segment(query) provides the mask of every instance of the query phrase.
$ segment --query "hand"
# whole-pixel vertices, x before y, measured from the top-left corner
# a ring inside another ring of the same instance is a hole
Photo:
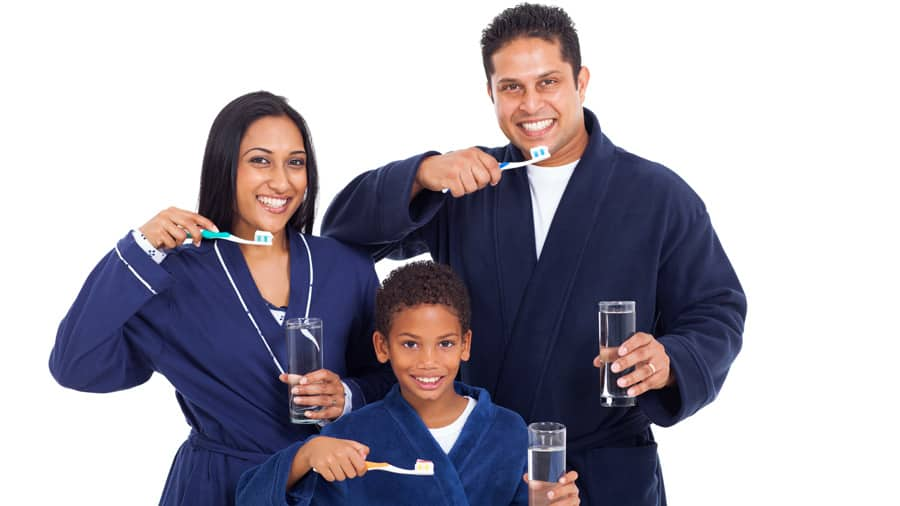
[[[495,185],[501,180],[501,173],[498,162],[491,156],[475,147],[463,150],[450,152],[446,154],[427,157],[422,161],[417,172],[412,192],[412,197],[424,188],[437,192],[447,188],[455,198],[480,190],[489,184]]]
[[[314,411],[306,411],[305,415],[309,418],[314,419],[329,420],[337,418],[343,413],[345,402],[344,387],[339,376],[327,369],[320,369],[304,375],[295,375],[283,374],[279,376],[279,380],[291,386],[291,393],[295,395],[293,399],[295,404],[307,406],[322,406],[322,410]]]
[[[187,233],[190,232],[194,246],[199,246],[202,238],[201,233],[203,229],[218,232],[218,228],[208,219],[196,213],[173,207],[169,207],[159,213],[139,229],[139,230],[156,249],[172,249],[182,244],[187,237]]]
[[[575,483],[578,477],[577,471],[569,471],[562,477],[558,481],[552,488],[542,490],[542,492],[546,491],[547,496],[551,504],[571,506],[580,505],[579,491]],[[524,481],[531,487],[527,473],[523,477]]]
[[[302,446],[295,455],[289,479],[295,482],[311,469],[315,471],[327,481],[341,481],[363,476],[367,470],[365,460],[370,451],[368,447],[356,441],[320,436],[311,439]]]
[[[617,381],[618,386],[628,389],[628,396],[638,396],[649,390],[660,389],[675,384],[675,378],[670,369],[670,360],[663,345],[650,334],[639,332],[633,335],[617,348],[608,348],[604,350],[595,358],[593,363],[595,367],[602,367],[605,362],[612,362],[611,368],[612,372],[617,373],[635,365],[635,369],[630,374],[620,377]]]

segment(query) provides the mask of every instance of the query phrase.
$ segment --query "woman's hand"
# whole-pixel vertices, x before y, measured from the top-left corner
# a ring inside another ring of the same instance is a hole
[[[173,207],[169,207],[159,213],[146,223],[139,230],[156,249],[172,249],[182,244],[187,237],[188,231],[191,235],[193,244],[198,247],[202,238],[201,233],[202,229],[218,232],[218,228],[209,219],[196,213]]]
[[[294,403],[298,405],[311,407],[322,406],[322,409],[315,411],[306,411],[305,415],[310,419],[323,420],[333,420],[343,414],[345,402],[344,387],[339,376],[330,370],[320,369],[304,375],[295,375],[283,374],[279,376],[280,381],[290,385]]]
[[[523,477],[524,481],[529,484],[529,488],[534,488],[535,492],[531,493],[542,493],[546,495],[551,504],[558,505],[575,506],[580,504],[579,491],[575,483],[578,477],[577,471],[569,471],[552,486],[546,486],[547,484],[535,482],[533,487],[528,478],[527,473]]]
[[[294,484],[312,469],[329,482],[364,476],[367,470],[365,461],[370,449],[366,446],[355,441],[322,436],[318,436],[311,439],[298,449],[294,457],[288,479],[288,491]]]

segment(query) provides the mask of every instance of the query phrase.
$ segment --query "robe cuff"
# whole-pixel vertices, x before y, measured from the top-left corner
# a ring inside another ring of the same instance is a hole
[[[651,422],[662,427],[672,426],[677,422],[691,415],[708,402],[709,392],[713,391],[694,354],[686,343],[679,336],[668,335],[657,338],[663,344],[670,359],[671,372],[675,377],[676,383],[662,389],[649,391],[640,396],[639,405],[641,409]]]
[[[402,226],[408,232],[419,228],[431,220],[440,208],[446,197],[444,193],[423,189],[411,203],[408,198],[386,198],[384,202],[386,217],[399,219]],[[384,187],[390,189],[403,189],[408,197],[412,189],[418,169],[424,159],[430,156],[441,155],[436,150],[427,152],[387,166],[384,175]]]
[[[360,387],[356,381],[351,378],[343,378],[342,381],[345,387],[345,408],[344,413],[340,416],[342,416],[355,408],[359,408],[366,405],[366,399]],[[347,408],[348,404],[351,408]]]
[[[131,273],[133,277],[154,295],[166,290],[174,283],[171,275],[162,267],[156,263],[136,241],[132,234],[128,233],[125,237],[119,240],[114,250],[119,259]]]
[[[136,229],[131,231],[132,236],[137,244],[158,264],[161,264],[166,257],[167,253],[154,247],[142,232]]]

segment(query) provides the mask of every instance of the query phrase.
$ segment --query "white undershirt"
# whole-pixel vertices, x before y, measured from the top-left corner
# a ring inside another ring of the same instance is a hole
[[[578,162],[576,161],[566,165],[554,167],[543,167],[532,165],[526,166],[532,203],[535,242],[537,258],[540,258],[541,251],[559,203],[571,176]]]
[[[469,396],[465,396],[468,402],[466,407],[459,417],[450,424],[444,427],[436,428],[429,428],[430,433],[438,443],[445,453],[449,453],[462,431],[464,425],[476,405],[476,401]]]

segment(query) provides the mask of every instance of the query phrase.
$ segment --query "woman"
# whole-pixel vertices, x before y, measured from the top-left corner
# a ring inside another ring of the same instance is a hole
[[[50,360],[50,369],[59,384],[82,391],[107,392],[133,387],[147,381],[154,371],[165,375],[177,390],[176,396],[192,431],[175,456],[160,503],[166,505],[233,504],[234,489],[241,472],[265,459],[271,453],[315,432],[314,426],[290,424],[284,373],[287,360],[282,322],[287,318],[307,316],[321,317],[325,325],[324,369],[308,374],[297,392],[305,396],[301,404],[325,407],[307,415],[323,421],[381,398],[393,382],[390,370],[379,365],[371,347],[373,299],[378,282],[371,259],[329,239],[311,236],[317,191],[317,171],[311,138],[303,118],[281,98],[264,91],[241,96],[223,108],[211,127],[203,162],[198,213],[172,208],[162,211],[139,229],[126,235],[93,271],[60,326]],[[224,240],[202,240],[202,230],[218,231],[218,226],[241,238],[253,238],[257,230],[272,232],[272,246],[240,245]]]

